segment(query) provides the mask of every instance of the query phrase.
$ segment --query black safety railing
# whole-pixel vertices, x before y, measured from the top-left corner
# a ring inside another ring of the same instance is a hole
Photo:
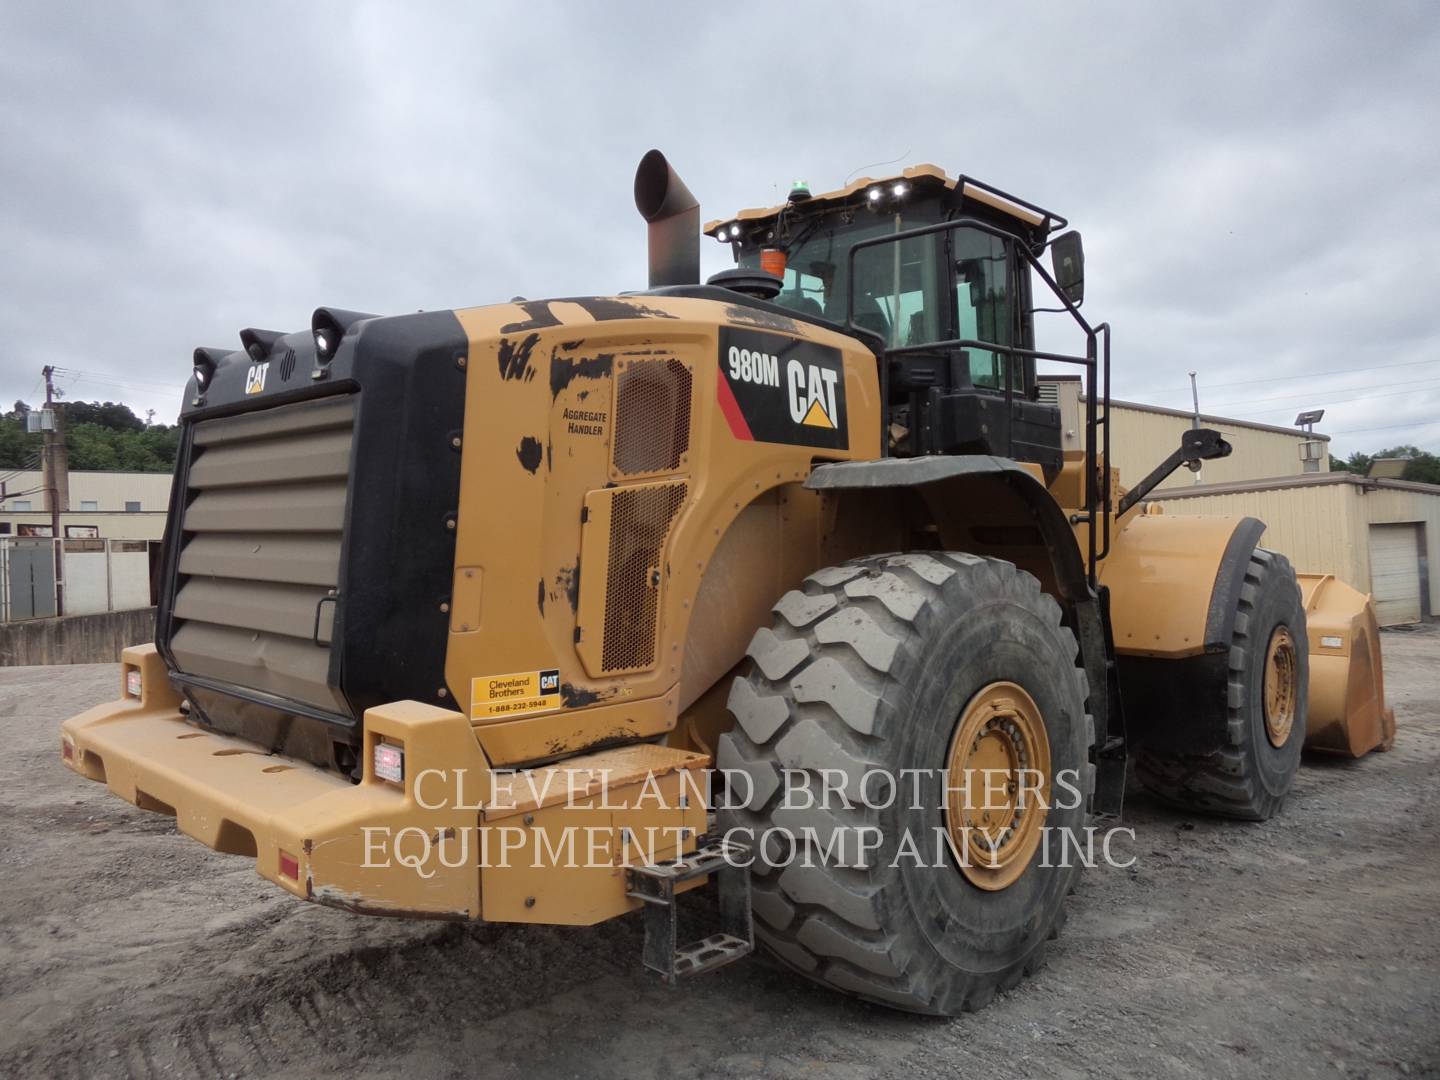
[[[1014,381],[1011,360],[1043,360],[1080,366],[1085,369],[1085,397],[1084,506],[1072,519],[1072,524],[1087,524],[1087,572],[1092,589],[1096,586],[1096,566],[1109,553],[1111,486],[1109,421],[1111,330],[1108,322],[1092,326],[1033,253],[1030,244],[1018,235],[975,217],[962,217],[860,241],[848,251],[847,328],[861,338],[874,338],[874,331],[855,324],[855,264],[857,251],[969,227],[1011,242],[1085,334],[1087,351],[1084,357],[966,338],[956,338],[884,349],[886,358],[947,349],[985,349],[1001,358],[1005,405],[1006,441],[1009,445],[1014,411]],[[881,363],[881,398],[888,410],[889,363]],[[882,426],[881,456],[888,456],[888,422]]]

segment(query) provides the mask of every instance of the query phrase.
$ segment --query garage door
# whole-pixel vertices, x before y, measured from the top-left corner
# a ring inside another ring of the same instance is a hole
[[[1419,555],[1419,524],[1385,524],[1370,526],[1371,587],[1374,598],[1378,622],[1383,625],[1417,622],[1421,619]]]

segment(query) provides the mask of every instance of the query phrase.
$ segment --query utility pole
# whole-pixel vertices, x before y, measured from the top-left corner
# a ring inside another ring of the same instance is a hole
[[[51,430],[44,431],[43,481],[46,485],[50,510],[55,569],[56,616],[63,615],[63,542],[61,526],[62,490],[66,493],[63,502],[68,503],[68,455],[65,450],[63,416],[63,411],[56,408],[56,392],[53,383],[54,367],[46,365],[43,369],[46,388],[46,408],[53,416]]]

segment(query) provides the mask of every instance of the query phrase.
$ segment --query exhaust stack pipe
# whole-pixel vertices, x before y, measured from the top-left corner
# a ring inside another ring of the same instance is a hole
[[[698,202],[659,150],[653,149],[644,155],[636,171],[634,189],[636,207],[648,224],[648,271],[650,288],[700,283],[700,219]]]

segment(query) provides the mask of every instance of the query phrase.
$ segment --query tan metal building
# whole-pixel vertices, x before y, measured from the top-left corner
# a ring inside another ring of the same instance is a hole
[[[1219,430],[1235,449],[1230,457],[1204,463],[1199,474],[1179,469],[1161,484],[1160,489],[1175,489],[1200,483],[1213,484],[1329,471],[1328,436],[1306,433],[1294,427],[1283,427],[1201,413],[1199,425]],[[1180,445],[1181,433],[1194,425],[1194,413],[1134,402],[1111,400],[1111,462],[1118,468],[1121,483],[1128,486],[1136,483]],[[1042,399],[1055,401],[1061,408],[1063,449],[1083,450],[1083,420],[1084,398],[1079,377],[1043,375],[1038,378]]]
[[[62,503],[61,525],[65,538],[102,538],[158,540],[163,536],[173,476],[169,473],[84,471],[71,471],[68,476],[68,507]],[[6,496],[0,503],[0,536],[50,536],[51,522],[48,494],[41,471],[34,470],[2,471]]]
[[[1268,523],[1261,545],[1285,554],[1300,571],[1329,573],[1374,596],[1380,625],[1411,623],[1440,614],[1440,575],[1430,568],[1440,567],[1440,486],[1396,480],[1367,478],[1340,472],[1333,472],[1156,491],[1147,501],[1157,503],[1166,514],[1237,515],[1253,516]]]
[[[1199,425],[1220,430],[1235,449],[1230,457],[1204,463],[1199,474],[1181,468],[1164,481],[1148,498],[1166,513],[1257,517],[1268,524],[1262,544],[1286,555],[1301,572],[1328,573],[1374,596],[1381,625],[1409,623],[1440,614],[1440,487],[1388,479],[1370,479],[1330,470],[1327,435],[1201,413]],[[1133,486],[1177,447],[1182,433],[1196,421],[1191,412],[1130,402],[1111,401],[1111,457],[1122,485]],[[1061,410],[1064,448],[1082,450],[1084,397],[1079,377],[1041,375],[1041,396],[1057,403]]]

